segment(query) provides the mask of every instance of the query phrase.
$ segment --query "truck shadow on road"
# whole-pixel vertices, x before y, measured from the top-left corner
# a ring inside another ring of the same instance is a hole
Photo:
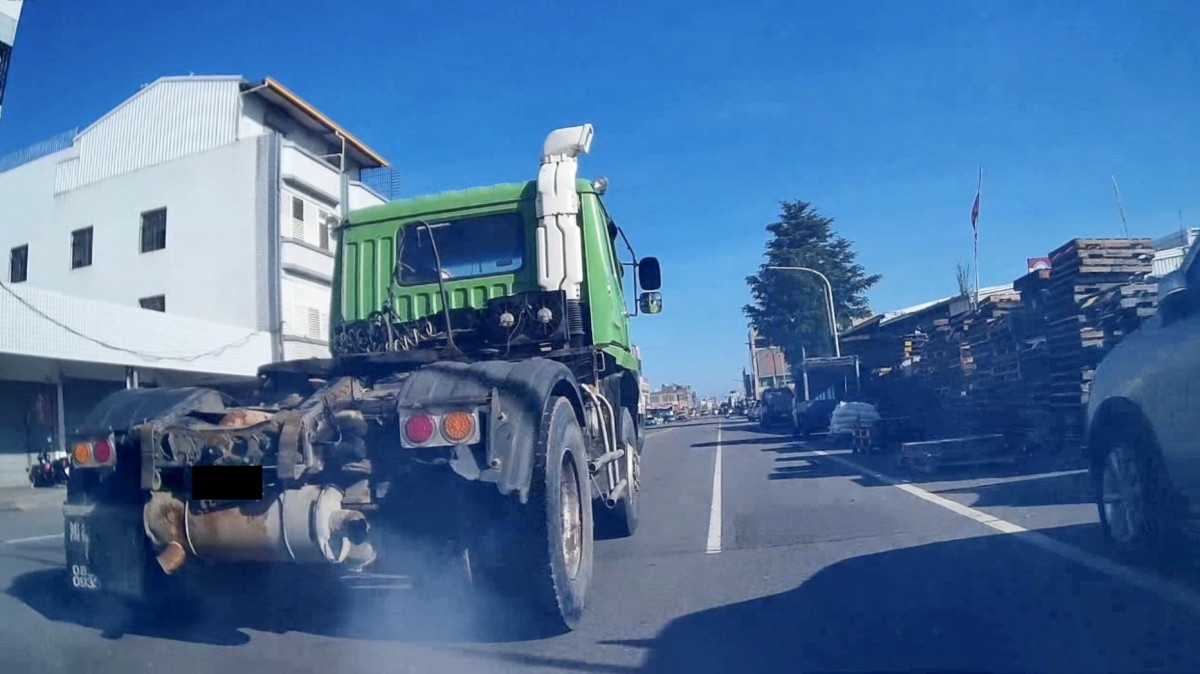
[[[719,445],[724,448],[752,445],[759,446],[780,443],[791,443],[794,439],[789,436],[773,436],[771,437],[748,438],[735,440],[710,441],[695,443],[689,446],[692,448],[714,448]]]
[[[672,621],[654,639],[600,643],[647,649],[646,672],[810,671],[1142,671],[1193,671],[1200,667],[1200,622],[1188,610],[1071,562],[1021,540],[1022,535],[994,535],[917,546],[843,560],[825,568],[791,591],[698,612]],[[1060,537],[1098,537],[1096,527],[1061,527]]]
[[[437,582],[425,589],[351,590],[333,580],[308,584],[287,573],[260,572],[251,579],[211,578],[183,593],[173,594],[158,610],[134,609],[132,605],[114,600],[71,595],[65,570],[60,567],[27,573],[14,579],[7,593],[29,606],[48,620],[78,625],[99,631],[104,638],[117,639],[129,635],[233,647],[251,641],[247,630],[280,633],[292,631],[330,637],[427,643],[455,642],[500,643],[545,638],[560,633],[512,607],[519,602],[505,600],[455,584]]]

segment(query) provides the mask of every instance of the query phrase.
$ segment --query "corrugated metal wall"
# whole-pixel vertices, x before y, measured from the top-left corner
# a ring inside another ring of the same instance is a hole
[[[1167,274],[1180,268],[1186,255],[1187,249],[1188,248],[1181,246],[1168,249],[1156,251],[1152,263],[1152,273],[1154,277],[1161,278]]]
[[[235,78],[188,78],[161,80],[147,87],[82,132],[77,141],[78,157],[59,164],[54,192],[59,193],[112,177],[234,142],[236,138],[240,103],[239,80]]]

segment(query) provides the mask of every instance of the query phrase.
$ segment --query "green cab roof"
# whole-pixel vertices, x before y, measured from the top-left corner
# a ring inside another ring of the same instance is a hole
[[[352,211],[348,217],[348,226],[354,226],[387,221],[402,220],[462,210],[516,203],[537,198],[537,181],[517,182],[445,192],[389,202]],[[579,193],[595,193],[591,181],[577,178],[576,188]]]

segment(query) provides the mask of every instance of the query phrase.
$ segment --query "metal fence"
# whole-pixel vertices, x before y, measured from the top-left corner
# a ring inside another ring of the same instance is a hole
[[[0,157],[0,173],[7,171],[45,156],[71,147],[78,132],[76,128],[39,141],[29,146],[9,153]]]
[[[362,183],[389,201],[395,200],[400,197],[400,176],[398,170],[392,167],[380,167],[361,170],[360,177]]]

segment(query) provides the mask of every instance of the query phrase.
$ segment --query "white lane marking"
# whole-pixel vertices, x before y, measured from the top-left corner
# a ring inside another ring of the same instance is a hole
[[[721,426],[719,422],[717,432],[717,443],[715,457],[715,465],[713,477],[713,487],[706,550],[708,554],[720,553],[722,541],[722,482],[721,478],[722,468]]]
[[[927,491],[911,484],[872,470],[851,461],[818,449],[817,453],[880,481],[1006,534],[1021,534],[1020,540],[1100,573],[1104,574],[1156,595],[1161,599],[1180,605],[1195,612],[1200,612],[1200,593],[1152,572],[1123,565],[1108,558],[1084,550],[1041,533],[1007,521]]]
[[[61,533],[55,534],[23,538],[0,541],[0,544],[17,544],[62,538],[64,534]]]

